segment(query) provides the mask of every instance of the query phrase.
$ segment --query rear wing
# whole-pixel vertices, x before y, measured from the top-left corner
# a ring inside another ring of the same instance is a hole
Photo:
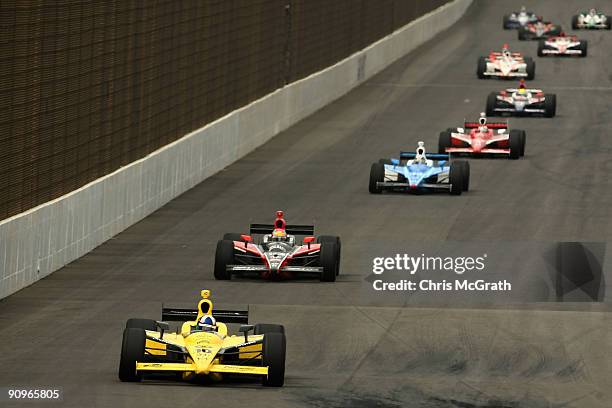
[[[507,129],[508,127],[508,123],[506,122],[487,122],[486,125],[487,128],[496,129]],[[464,124],[464,128],[467,129],[473,129],[482,126],[480,123],[476,122],[465,122]]]
[[[196,320],[198,313],[198,309],[174,308],[167,308],[162,306],[162,321],[187,321]],[[213,309],[212,315],[221,322],[226,323],[236,323],[247,324],[249,312],[248,310],[217,310]]]
[[[296,235],[300,235],[309,236],[314,235],[314,226],[310,225],[286,225],[285,230],[287,234]],[[250,235],[259,234],[271,234],[275,228],[273,224],[250,224]]]
[[[428,154],[426,153],[425,155],[427,159],[436,160],[449,160],[450,158],[450,154],[433,154],[435,153]],[[416,156],[416,152],[400,152],[400,160],[403,159],[414,159]]]

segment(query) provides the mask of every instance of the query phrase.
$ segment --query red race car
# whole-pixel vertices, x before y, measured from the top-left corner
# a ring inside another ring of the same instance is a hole
[[[450,128],[440,133],[439,140],[439,153],[451,153],[477,155],[504,155],[511,159],[517,159],[524,155],[526,134],[524,130],[514,130],[508,131],[508,123],[504,122],[488,123],[485,113],[482,112],[478,122],[465,122],[464,128]]]
[[[215,256],[214,277],[219,280],[230,280],[233,273],[259,273],[262,278],[269,279],[285,279],[294,277],[299,274],[310,274],[318,276],[321,281],[334,281],[339,272],[341,244],[338,236],[321,236],[315,239],[314,235],[314,226],[308,225],[287,225],[285,220],[283,211],[277,211],[274,224],[250,224],[250,235],[234,233],[228,233],[218,242]],[[263,236],[256,243],[252,236],[256,234]],[[296,235],[304,236],[301,243],[297,242]]]

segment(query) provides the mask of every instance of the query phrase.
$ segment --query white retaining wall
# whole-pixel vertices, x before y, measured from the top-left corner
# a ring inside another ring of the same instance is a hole
[[[280,132],[333,101],[454,23],[462,16],[473,0],[456,0],[412,22],[388,36],[332,66],[278,90],[199,129],[135,162],[90,183],[71,193],[0,222],[0,300],[33,283],[85,254],[186,191],[261,145]]]

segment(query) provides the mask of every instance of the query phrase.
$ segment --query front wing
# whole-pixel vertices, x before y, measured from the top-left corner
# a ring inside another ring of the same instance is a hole
[[[136,367],[137,372],[196,372],[196,368],[195,364],[185,363],[159,363],[137,362]],[[208,373],[242,374],[245,375],[259,375],[268,376],[268,367],[239,365],[219,364],[214,364],[209,367]]]
[[[270,271],[269,267],[265,265],[228,265],[226,270],[233,272],[254,272],[252,271],[263,272]],[[280,272],[287,272],[308,273],[319,274],[323,272],[323,267],[296,266],[285,266],[279,269]]]
[[[447,153],[457,153],[480,154],[499,154],[510,155],[510,149],[496,148],[484,148],[479,151],[475,151],[472,147],[450,147],[445,149]]]

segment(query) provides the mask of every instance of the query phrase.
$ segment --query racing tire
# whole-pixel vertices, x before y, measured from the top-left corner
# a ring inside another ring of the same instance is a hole
[[[585,57],[587,56],[588,46],[588,41],[584,40],[582,41],[581,42],[579,48],[581,51],[580,57]]]
[[[216,280],[230,280],[232,275],[231,271],[227,271],[227,265],[232,265],[234,262],[234,245],[233,241],[225,240],[220,240],[217,244],[215,255],[214,276]]]
[[[607,30],[611,30],[612,26],[612,16],[608,16],[610,15],[606,16],[606,25],[605,29]]]
[[[447,130],[447,131],[440,132],[439,138],[438,149],[438,153],[441,154],[446,154],[446,148],[448,148],[452,146],[452,137],[451,132]]]
[[[496,109],[497,101],[497,93],[493,92],[491,92],[488,97],[487,99],[486,108],[486,116],[496,116],[495,107]]]
[[[145,350],[146,335],[144,330],[139,328],[125,328],[123,334],[122,345],[118,376],[121,381],[126,382],[138,382],[142,380],[142,376],[136,372],[136,361],[143,361]]]
[[[152,331],[157,331],[158,328],[155,320],[149,319],[132,318],[127,320],[125,328],[127,329],[131,328],[135,328]]]
[[[262,366],[268,366],[268,375],[262,379],[262,385],[270,387],[281,387],[284,383],[285,366],[286,346],[286,338],[284,333],[269,333],[264,336],[262,348]]]
[[[527,30],[523,27],[520,27],[518,31],[518,40],[519,40],[523,41],[528,40],[527,34]]]
[[[369,186],[369,192],[373,194],[378,194],[382,193],[382,188],[377,185],[378,182],[384,182],[384,176],[385,172],[384,165],[380,163],[374,163],[371,167],[370,173]]]
[[[521,141],[520,156],[523,157],[525,152],[526,138],[526,132],[523,130],[521,130]]]
[[[545,117],[551,118],[555,116],[556,114],[556,94],[550,94],[545,96],[544,107],[545,113]]]
[[[338,267],[338,258],[337,260],[338,251],[335,243],[330,241],[325,241],[321,243],[320,252],[320,264],[323,269],[319,279],[323,282],[334,282],[337,276],[336,271]]]
[[[536,69],[535,63],[531,58],[527,57],[523,60],[525,60],[526,66],[526,71],[527,75],[526,79],[529,80],[533,80],[535,77],[535,67]]]
[[[392,159],[382,159],[382,158],[378,160],[378,163],[381,164],[386,165],[384,164],[391,165],[393,164],[391,160]]]
[[[539,40],[538,45],[537,51],[537,55],[540,57],[543,57],[544,55],[543,51],[545,47],[545,40]]]
[[[256,335],[266,334],[273,333],[279,333],[284,334],[285,332],[284,327],[283,325],[273,324],[260,323],[254,325],[254,330],[253,334]]]
[[[464,180],[464,169],[461,165],[457,166],[456,163],[458,162],[453,162],[450,166],[449,175],[450,187],[449,193],[452,195],[461,195],[465,181]]]
[[[236,241],[243,241],[243,240],[240,233],[225,233],[223,236],[223,240]]]
[[[318,243],[321,243],[325,241],[332,242],[336,243],[337,253],[337,262],[336,275],[339,275],[340,271],[341,257],[341,242],[340,237],[336,236],[320,236],[317,240]]]
[[[503,18],[503,28],[506,29],[510,29],[512,28],[510,24],[510,16],[508,15],[504,15]]]
[[[469,162],[468,162],[464,160],[457,160],[453,162],[455,166],[463,167],[462,168],[463,178],[463,183],[462,187],[463,191],[469,191],[470,168]]]
[[[477,76],[480,80],[485,78],[485,74],[487,67],[487,61],[485,57],[479,57],[477,65]]]
[[[578,28],[578,15],[574,15],[573,17],[572,15],[572,29],[577,30]]]
[[[511,130],[509,136],[509,140],[510,150],[509,159],[516,160],[521,156],[521,132],[517,130]]]

